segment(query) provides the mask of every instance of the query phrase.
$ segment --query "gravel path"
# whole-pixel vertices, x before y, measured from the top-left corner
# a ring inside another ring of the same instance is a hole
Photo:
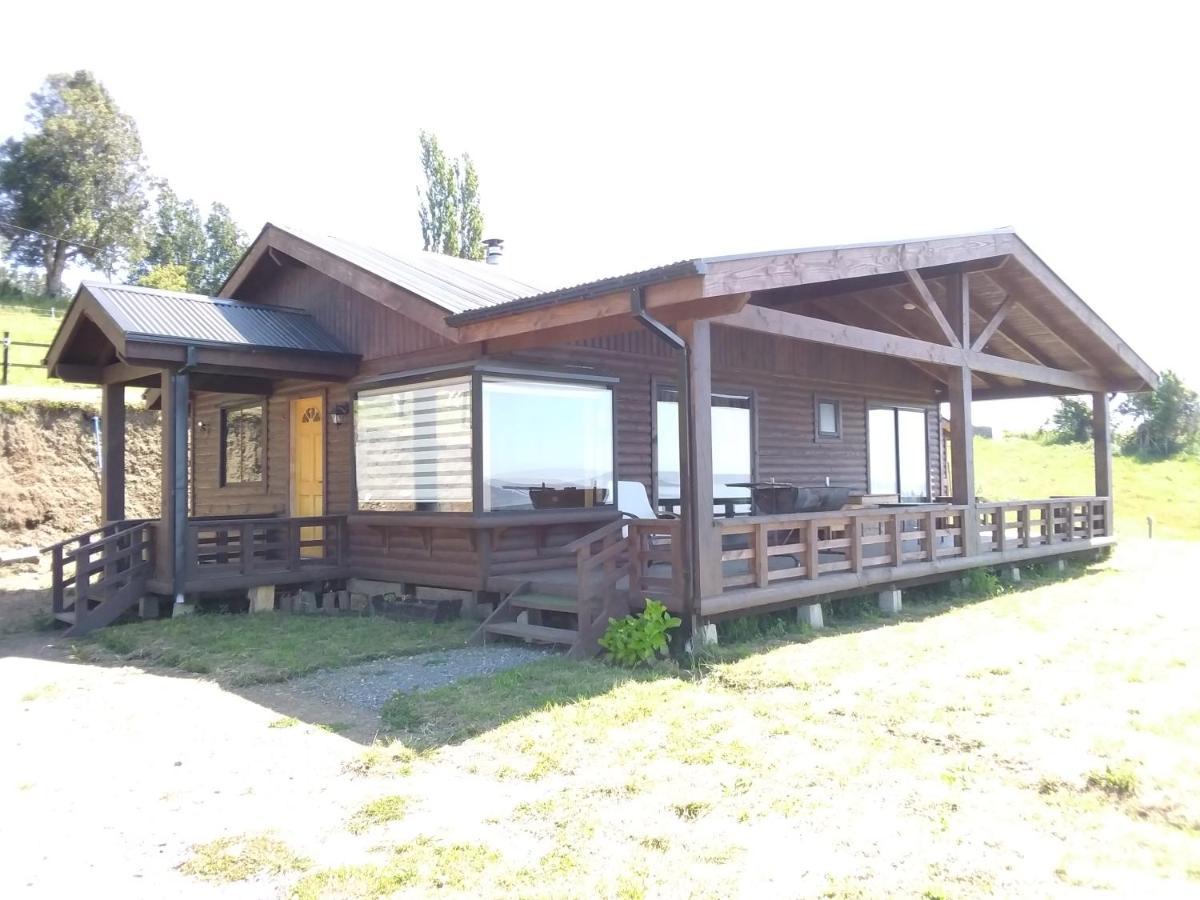
[[[289,692],[320,700],[332,704],[348,704],[377,713],[393,693],[429,690],[464,678],[492,674],[552,656],[552,650],[500,644],[426,653],[408,657],[383,659],[348,667],[320,671],[288,681],[286,685]]]

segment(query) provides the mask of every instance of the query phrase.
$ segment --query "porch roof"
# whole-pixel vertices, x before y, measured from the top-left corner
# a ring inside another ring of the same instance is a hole
[[[119,375],[140,375],[129,368],[161,369],[186,364],[212,371],[269,376],[302,374],[347,377],[357,369],[358,356],[349,352],[304,310],[243,303],[192,294],[135,286],[84,282],[71,302],[45,360],[50,374],[67,380],[103,383],[114,381]]]

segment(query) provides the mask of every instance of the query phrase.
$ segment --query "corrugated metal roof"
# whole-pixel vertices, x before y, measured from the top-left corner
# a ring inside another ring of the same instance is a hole
[[[351,263],[425,299],[452,314],[495,306],[543,292],[546,285],[538,286],[517,278],[505,271],[503,267],[424,251],[413,251],[402,254],[382,251],[368,246],[334,237],[315,234],[287,226],[277,226],[282,230]]]
[[[127,335],[139,339],[178,343],[204,343],[350,355],[340,343],[326,332],[305,311],[210,298],[205,296],[134,286],[84,282],[82,286],[101,306]]]

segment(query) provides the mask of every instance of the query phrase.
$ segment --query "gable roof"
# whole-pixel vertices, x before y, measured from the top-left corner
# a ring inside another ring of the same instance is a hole
[[[225,298],[235,293],[261,255],[261,246],[269,245],[274,234],[281,233],[301,241],[418,296],[451,315],[471,310],[484,309],[543,292],[545,287],[517,278],[500,266],[425,251],[389,252],[364,244],[294,228],[267,223],[223,285],[219,295]]]

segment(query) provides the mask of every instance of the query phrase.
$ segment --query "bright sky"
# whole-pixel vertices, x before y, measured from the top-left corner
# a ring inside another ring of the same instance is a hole
[[[0,57],[0,137],[21,131],[27,97],[49,72],[89,67],[137,120],[151,165],[185,196],[226,202],[251,234],[269,219],[395,248],[419,247],[416,202],[418,129],[433,129],[451,151],[469,150],[480,171],[488,234],[506,238],[506,265],[552,284],[608,275],[697,255],[937,235],[1013,226],[1153,367],[1175,369],[1200,387],[1196,280],[1181,269],[1195,260],[1200,189],[1196,104],[1200,67],[1194,45],[1200,11],[1186,3],[933,3],[541,4],[225,3],[181,6],[68,0],[47,11],[29,3],[6,8],[4,52]],[[1002,427],[1036,425],[1047,405],[1019,400],[975,415]]]

